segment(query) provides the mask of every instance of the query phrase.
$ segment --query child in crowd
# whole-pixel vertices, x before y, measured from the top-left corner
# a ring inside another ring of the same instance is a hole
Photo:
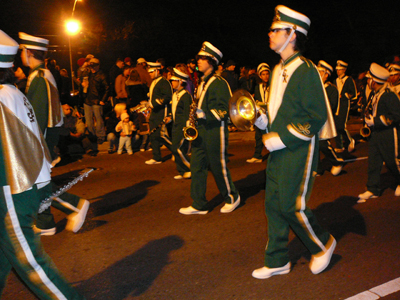
[[[132,155],[133,153],[131,142],[132,133],[136,130],[136,129],[132,121],[130,121],[128,113],[125,112],[121,114],[121,121],[117,124],[116,128],[116,132],[120,132],[119,146],[117,154],[122,154],[123,149],[125,145],[125,147],[129,155]]]
[[[125,112],[127,112],[126,107],[126,103],[117,103],[112,111],[107,114],[105,118],[107,141],[109,142],[109,146],[108,153],[111,154],[115,152],[116,152],[119,142],[119,133],[116,132],[116,127],[121,120],[121,114]]]

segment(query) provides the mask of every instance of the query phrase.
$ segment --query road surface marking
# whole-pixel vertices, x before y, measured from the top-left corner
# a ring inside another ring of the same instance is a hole
[[[400,277],[398,278],[368,290],[346,299],[344,300],[375,300],[393,293],[400,291]]]

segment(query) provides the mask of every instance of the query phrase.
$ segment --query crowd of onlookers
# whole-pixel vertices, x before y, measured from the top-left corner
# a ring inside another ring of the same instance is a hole
[[[46,66],[54,76],[58,89],[61,102],[63,106],[64,120],[57,149],[60,158],[68,159],[75,144],[75,151],[83,151],[89,155],[95,156],[98,151],[97,145],[108,141],[108,153],[125,153],[132,154],[137,151],[151,151],[149,119],[152,110],[146,104],[149,98],[148,94],[152,79],[148,71],[148,62],[142,57],[133,62],[128,56],[124,59],[118,58],[111,68],[106,72],[102,67],[100,60],[89,54],[77,61],[78,65],[76,72],[71,78],[66,69],[61,69],[54,59],[46,59]],[[234,60],[228,60],[225,64],[221,63],[215,72],[228,82],[232,92],[238,89],[244,89],[253,95],[257,86],[261,81],[255,67],[243,66],[238,71]],[[195,59],[189,59],[186,64],[181,63],[174,66],[190,76],[185,87],[193,97],[203,75],[197,70],[197,63]],[[366,83],[365,72],[361,72],[355,80],[359,97],[350,104],[350,114],[361,115],[361,109],[365,103],[363,96]],[[20,67],[15,68],[16,84],[21,91],[25,90],[27,82],[26,75]],[[173,73],[173,66],[166,66],[165,59],[161,58],[156,61],[161,64],[161,75],[169,81]],[[236,131],[235,127],[230,123],[229,130]]]
[[[107,72],[102,69],[100,60],[89,54],[78,60],[78,68],[71,78],[66,69],[59,67],[54,59],[46,59],[46,68],[50,70],[56,82],[61,102],[63,106],[64,120],[57,149],[60,159],[70,159],[70,152],[83,151],[89,155],[95,156],[98,151],[97,145],[109,142],[108,153],[125,153],[132,154],[136,151],[151,151],[149,122],[151,109],[145,105],[149,98],[148,94],[152,79],[147,71],[148,63],[143,57],[134,62],[128,57],[123,60],[118,58],[113,66]],[[236,63],[230,59],[226,64],[220,64],[216,72],[228,81],[232,92],[240,88],[244,88],[252,94],[259,79],[255,68],[245,67],[240,68],[240,75],[235,71]],[[174,66],[190,76],[185,88],[194,96],[202,75],[197,69],[197,62],[193,59],[189,59],[186,64],[181,63]],[[14,70],[17,80],[16,84],[21,91],[25,91],[27,80],[26,74],[19,67]],[[165,60],[161,58],[156,61],[161,64],[161,75],[169,80],[173,74],[173,66],[165,66]]]

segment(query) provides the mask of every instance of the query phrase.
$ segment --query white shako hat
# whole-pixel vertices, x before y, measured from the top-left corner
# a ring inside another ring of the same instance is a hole
[[[10,68],[13,66],[14,58],[18,50],[19,46],[17,42],[7,35],[7,34],[0,30],[0,68]]]
[[[189,77],[189,75],[175,68],[173,68],[173,74],[171,78],[169,79],[172,80],[176,80],[180,81],[187,82],[187,80]]]
[[[381,66],[376,63],[372,63],[366,76],[367,78],[371,78],[372,79],[376,82],[382,84],[386,83],[386,82],[389,77],[389,71],[385,68]]]
[[[318,63],[318,67],[317,65],[318,70],[322,71],[326,71],[330,75],[332,74],[333,70],[332,66],[328,64],[328,63],[322,60],[321,59]]]
[[[348,66],[348,63],[345,62],[341,60],[338,60],[336,64],[336,70],[338,70],[342,69],[346,70]]]
[[[45,53],[48,49],[49,40],[43,38],[32,36],[22,32],[19,32],[20,43],[20,47],[29,49],[34,50],[38,50],[45,51]]]
[[[283,5],[278,5],[275,9],[275,16],[271,25],[271,29],[282,29],[291,28],[302,33],[307,36],[308,31],[311,23],[310,19],[306,16]]]
[[[389,67],[390,76],[391,75],[395,75],[400,74],[400,66],[396,64],[391,64]]]
[[[266,71],[270,72],[270,68],[268,64],[266,63],[261,63],[257,68],[257,72],[260,76],[262,72],[265,71]]]
[[[223,56],[222,52],[210,43],[206,41],[202,44],[202,46],[198,54],[198,56],[208,56],[214,60],[215,60],[218,65]]]
[[[153,62],[147,62],[147,63],[149,67],[148,71],[149,73],[153,72],[158,69],[161,69],[161,63]]]

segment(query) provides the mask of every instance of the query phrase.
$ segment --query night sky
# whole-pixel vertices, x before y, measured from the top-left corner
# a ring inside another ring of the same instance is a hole
[[[83,0],[76,3],[75,17],[82,21],[83,29],[81,35],[72,39],[75,61],[89,52],[99,57],[106,67],[114,62],[116,58],[130,56],[133,60],[142,57],[151,62],[161,57],[165,58],[168,65],[185,62],[197,54],[203,41],[209,41],[223,52],[223,63],[232,58],[239,65],[257,65],[262,62],[266,62],[273,66],[279,59],[278,55],[271,51],[268,46],[268,32],[274,13],[274,8],[279,4],[283,4],[308,16],[312,20],[309,35],[308,50],[304,55],[315,62],[322,59],[333,65],[339,59],[349,62],[349,70],[354,73],[367,68],[371,62],[384,63],[394,54],[400,53],[400,6],[397,1],[375,1],[368,5],[366,1],[267,1],[251,0],[247,1],[207,0],[200,1],[162,0]],[[68,40],[64,30],[64,20],[71,16],[74,0],[2,0],[1,8],[0,28],[15,39],[19,31],[48,38],[50,42],[59,52],[51,54],[62,64],[68,64],[67,44]],[[131,30],[125,32],[121,29],[130,26]],[[124,38],[116,39],[117,35]]]

